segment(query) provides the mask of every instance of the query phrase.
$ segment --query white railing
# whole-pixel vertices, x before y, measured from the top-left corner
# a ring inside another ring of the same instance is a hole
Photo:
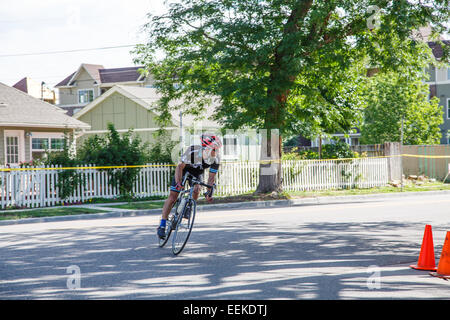
[[[58,167],[31,167],[24,170],[0,171],[0,209],[11,206],[33,208],[51,206],[64,202],[71,203],[85,202],[94,198],[118,198],[119,190],[111,185],[106,171],[94,169],[94,165],[88,165],[76,170],[81,182],[67,199],[61,199],[58,187]],[[287,191],[296,191],[353,188],[367,188],[385,185],[388,181],[388,173],[387,158],[363,158],[350,160],[304,160],[282,161],[282,168],[283,189]],[[215,195],[236,195],[254,191],[259,183],[259,162],[233,162],[222,163],[216,181],[218,187]],[[133,195],[140,198],[168,195],[170,182],[174,173],[174,167],[166,164],[151,164],[140,170],[133,188]]]

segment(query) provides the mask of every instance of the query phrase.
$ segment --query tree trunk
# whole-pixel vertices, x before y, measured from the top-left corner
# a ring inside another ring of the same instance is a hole
[[[264,133],[262,135],[260,171],[259,178],[259,182],[256,193],[282,192],[282,175],[281,156],[282,144],[281,135],[279,135],[278,130],[272,130],[268,135],[266,130],[260,130]]]

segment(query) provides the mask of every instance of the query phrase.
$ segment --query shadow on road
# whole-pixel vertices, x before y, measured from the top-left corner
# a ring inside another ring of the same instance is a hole
[[[313,223],[297,225],[284,221],[275,229],[269,223],[250,221],[229,222],[219,226],[205,223],[198,223],[185,250],[181,255],[176,257],[170,253],[170,242],[166,248],[157,248],[154,226],[136,226],[54,230],[19,234],[4,233],[0,235],[0,298],[5,299],[247,299],[367,299],[381,297],[409,299],[418,298],[450,298],[449,283],[432,277],[427,273],[406,268],[410,264],[416,262],[419,253],[421,237],[416,230],[422,230],[423,226],[393,222],[373,223]],[[75,290],[68,289],[68,283],[74,276],[66,269],[73,265],[78,266],[80,271],[80,287]],[[400,229],[412,230],[413,238],[409,239],[397,236]],[[381,285],[374,289],[369,288],[367,281]],[[379,271],[369,270],[368,266],[379,266]],[[435,244],[436,253],[440,253],[441,247]],[[417,297],[417,291],[424,293]]]

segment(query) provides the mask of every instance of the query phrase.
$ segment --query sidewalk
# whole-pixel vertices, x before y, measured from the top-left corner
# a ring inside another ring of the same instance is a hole
[[[386,193],[359,195],[329,196],[324,196],[301,198],[282,200],[258,201],[236,202],[228,203],[197,205],[197,211],[225,210],[248,209],[258,209],[272,207],[301,206],[304,205],[320,205],[357,202],[374,201],[379,201],[385,199],[414,197],[438,195],[450,195],[450,190],[441,190],[437,191],[403,192],[391,193]],[[107,205],[113,205],[128,204],[125,202],[120,203],[107,203],[95,204],[75,205],[69,207],[82,207],[106,211],[101,213],[82,214],[76,215],[46,217],[32,218],[27,218],[15,220],[6,220],[0,221],[0,226],[7,225],[48,222],[78,220],[97,219],[120,217],[128,217],[150,215],[157,215],[161,214],[161,208],[144,210],[136,210],[116,208],[111,208]],[[25,209],[20,211],[29,211],[43,208]]]

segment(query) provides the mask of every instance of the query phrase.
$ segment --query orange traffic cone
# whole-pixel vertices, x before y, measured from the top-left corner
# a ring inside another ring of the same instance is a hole
[[[437,272],[431,272],[430,274],[434,276],[446,279],[450,279],[450,231],[447,231],[447,232],[444,244],[439,262],[437,270]]]
[[[432,229],[431,225],[426,225],[423,240],[419,257],[417,265],[410,265],[411,268],[419,270],[436,271],[434,248],[432,233]]]

